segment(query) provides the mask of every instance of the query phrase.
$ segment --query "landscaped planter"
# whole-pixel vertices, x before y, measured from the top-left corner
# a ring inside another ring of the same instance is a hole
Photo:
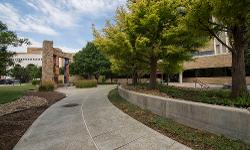
[[[132,103],[144,109],[150,110],[152,112],[165,117],[170,118],[178,122],[191,127],[200,129],[208,131],[217,134],[222,134],[222,135],[236,139],[240,139],[246,142],[250,143],[250,113],[247,109],[243,109],[230,107],[207,104],[197,102],[193,102],[182,100],[175,99],[156,96],[149,95],[135,92],[125,89],[120,86],[118,89],[120,96]]]

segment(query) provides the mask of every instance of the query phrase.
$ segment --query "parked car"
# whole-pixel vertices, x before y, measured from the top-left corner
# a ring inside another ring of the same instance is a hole
[[[6,83],[4,84],[13,84],[14,82],[14,81],[10,79],[6,79]]]
[[[13,80],[14,84],[20,84],[21,83],[20,80]]]
[[[0,79],[0,84],[9,84],[9,85],[14,83],[14,80],[10,79]]]
[[[0,84],[5,84],[5,79],[0,79]]]

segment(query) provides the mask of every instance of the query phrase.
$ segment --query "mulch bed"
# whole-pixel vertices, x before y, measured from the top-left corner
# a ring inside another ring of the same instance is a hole
[[[130,86],[122,86],[125,88],[132,91],[141,93],[148,94],[156,96],[166,97],[169,98],[169,96],[165,93],[158,91],[160,90],[154,89],[156,90],[150,89],[144,89],[136,87]]]
[[[26,93],[26,96],[37,96],[43,98],[44,98],[48,101],[48,105],[39,107],[33,107],[29,109],[24,110],[0,116],[0,150],[9,150],[13,149],[16,144],[25,132],[40,115],[42,113],[51,105],[65,97],[65,94],[57,92],[33,92],[31,91]]]

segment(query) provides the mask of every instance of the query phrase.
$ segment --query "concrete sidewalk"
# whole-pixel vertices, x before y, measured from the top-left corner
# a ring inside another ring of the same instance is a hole
[[[94,149],[101,150],[127,149],[136,150],[185,150],[189,148],[149,128],[125,114],[110,103],[107,97],[108,92],[116,86],[99,86],[98,88],[86,89],[77,89],[73,88],[63,89],[58,90],[67,94],[67,97],[53,105],[44,112],[33,124],[17,144],[14,150],[65,150],[63,149],[72,150],[90,150]]]

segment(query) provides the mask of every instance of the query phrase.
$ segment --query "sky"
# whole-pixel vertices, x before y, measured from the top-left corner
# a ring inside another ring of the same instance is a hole
[[[126,0],[0,0],[0,20],[7,25],[9,29],[16,32],[19,37],[28,38],[31,43],[30,47],[42,47],[42,40],[52,40],[54,43],[54,47],[61,48],[65,52],[76,52],[86,45],[87,42],[93,40],[92,31],[92,24],[94,24],[97,29],[101,29],[105,24],[105,20],[112,20],[115,13],[117,7],[125,4]],[[23,45],[22,47],[10,48],[10,50],[18,52],[25,52],[27,47]]]

